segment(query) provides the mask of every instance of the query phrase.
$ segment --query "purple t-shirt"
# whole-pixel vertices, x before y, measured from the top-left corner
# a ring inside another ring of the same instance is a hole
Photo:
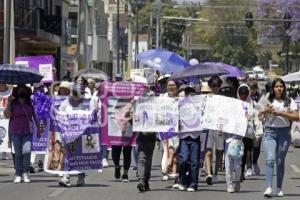
[[[25,135],[30,133],[29,124],[29,120],[32,120],[32,118],[34,114],[34,110],[32,105],[26,103],[22,104],[18,102],[14,102],[11,108],[11,116],[9,125],[9,129],[11,134]]]

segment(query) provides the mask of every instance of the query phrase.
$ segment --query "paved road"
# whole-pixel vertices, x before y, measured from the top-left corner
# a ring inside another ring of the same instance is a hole
[[[264,183],[264,176],[254,176],[245,181],[242,185],[240,193],[228,194],[226,191],[223,172],[220,176],[221,181],[217,184],[211,186],[205,185],[203,176],[200,178],[199,191],[192,193],[175,191],[170,188],[172,181],[166,182],[161,182],[161,174],[159,164],[161,157],[161,153],[156,149],[151,186],[152,191],[144,193],[139,193],[136,188],[137,181],[135,177],[135,171],[130,171],[130,177],[131,181],[128,183],[124,183],[114,180],[113,175],[114,167],[106,168],[102,173],[94,172],[87,173],[86,184],[84,187],[60,188],[57,183],[58,177],[44,173],[36,173],[32,175],[32,183],[28,184],[20,184],[16,185],[12,183],[13,177],[12,161],[0,161],[0,200],[43,200],[47,199],[52,200],[80,200],[84,199],[89,200],[98,200],[103,199],[107,200],[130,199],[134,200],[137,199],[149,200],[158,199],[170,199],[174,200],[191,199],[200,199],[225,200],[230,199],[235,200],[254,200],[263,199]],[[291,146],[288,156],[286,165],[285,192],[286,196],[282,199],[297,200],[300,198],[300,149],[296,149]],[[264,161],[263,154],[260,159],[261,166]]]

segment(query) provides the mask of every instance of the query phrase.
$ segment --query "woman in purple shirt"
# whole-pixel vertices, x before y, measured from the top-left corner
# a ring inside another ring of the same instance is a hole
[[[35,119],[34,110],[32,103],[30,98],[32,93],[30,88],[23,85],[19,85],[13,89],[12,96],[10,96],[8,100],[8,104],[7,108],[5,112],[5,116],[10,119],[9,126],[9,131],[12,142],[14,147],[15,153],[15,178],[14,183],[19,183],[23,180],[26,184],[30,182],[29,176],[30,162],[31,149],[33,129],[33,119]]]

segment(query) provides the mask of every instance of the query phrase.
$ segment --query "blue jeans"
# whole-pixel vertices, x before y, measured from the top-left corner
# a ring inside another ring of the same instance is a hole
[[[282,128],[271,128],[267,127],[265,131],[264,137],[263,140],[263,146],[265,154],[266,162],[265,160],[266,182],[266,186],[268,187],[272,187],[272,183],[274,168],[275,161],[276,161],[277,177],[277,188],[282,188],[282,186],[284,175],[285,160],[290,143],[291,142],[290,127]]]
[[[108,159],[109,149],[108,151],[107,145],[101,145],[101,149],[100,152],[102,156],[102,159]]]
[[[30,170],[30,161],[31,151],[32,139],[32,135],[30,134],[23,135],[11,134],[10,136],[14,147],[15,153],[15,164],[16,176],[21,176],[23,172],[24,173],[28,173]]]
[[[200,138],[198,137],[194,139],[190,137],[185,137],[187,138],[180,139],[179,150],[180,151],[179,156],[179,174],[180,184],[188,187],[191,188],[197,189],[198,185],[199,164],[200,144]],[[187,172],[189,172],[188,176],[187,177]]]

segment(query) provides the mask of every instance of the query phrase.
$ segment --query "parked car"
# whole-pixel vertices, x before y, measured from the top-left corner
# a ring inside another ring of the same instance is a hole
[[[267,77],[265,73],[263,72],[265,71],[256,71],[254,72],[257,80],[262,80],[263,81],[267,80]]]
[[[252,71],[246,71],[246,76],[247,74],[248,79],[253,80],[251,79],[256,79],[256,74]]]

